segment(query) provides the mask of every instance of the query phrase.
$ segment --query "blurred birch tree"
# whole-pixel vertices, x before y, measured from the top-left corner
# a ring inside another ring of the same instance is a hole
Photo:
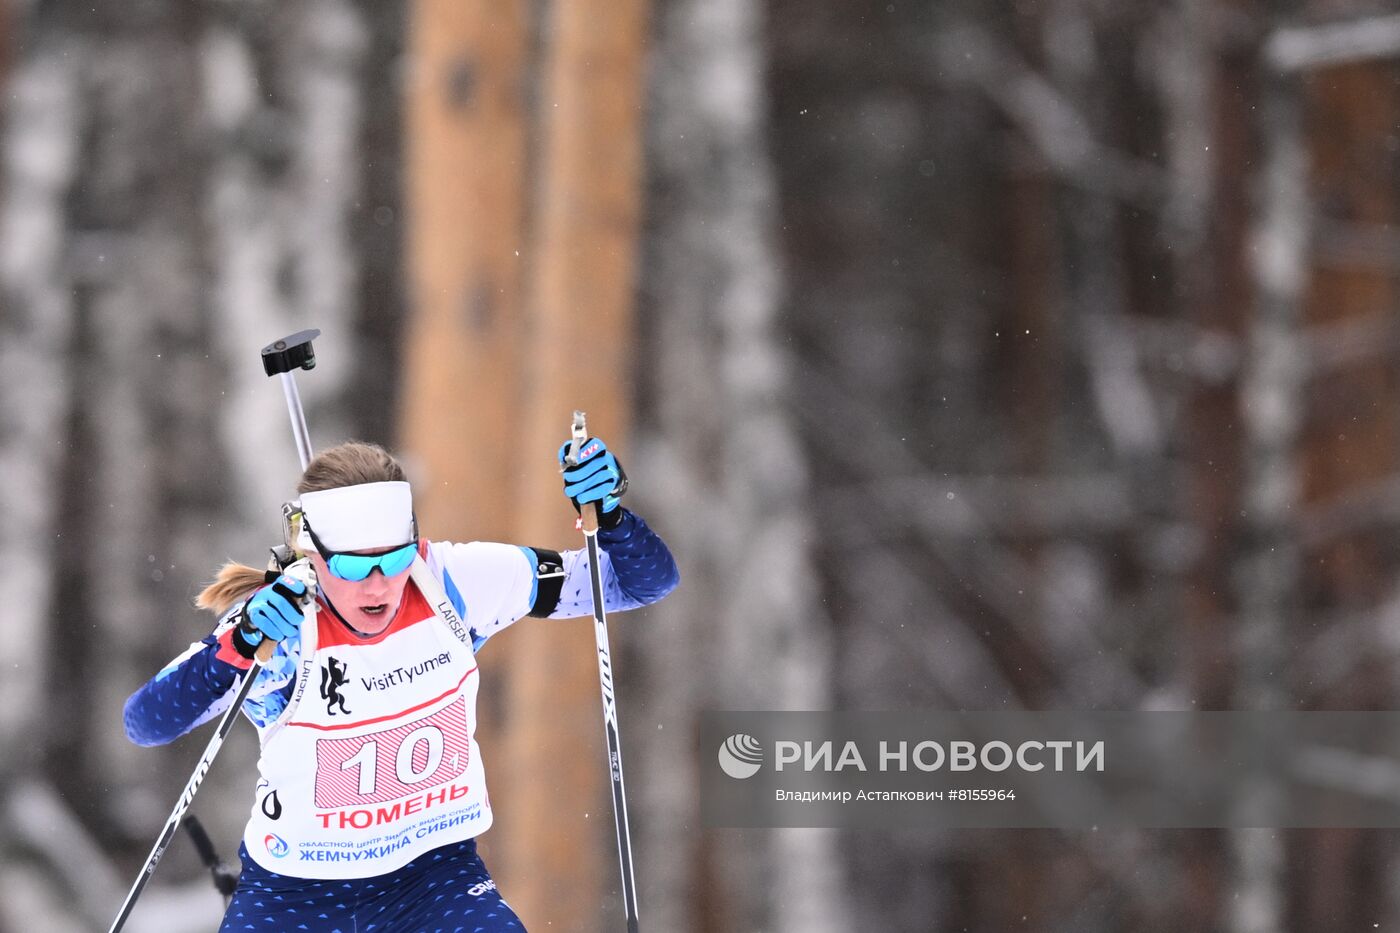
[[[0,182],[0,284],[4,297],[4,497],[3,548],[24,587],[8,611],[0,705],[4,797],[0,805],[0,930],[88,929],[105,926],[193,765],[193,743],[151,752],[128,745],[119,726],[124,696],[212,624],[189,606],[198,585],[228,556],[256,563],[278,536],[276,508],[290,493],[297,471],[278,388],[263,378],[255,353],[263,343],[311,323],[324,329],[323,365],[303,390],[316,439],[384,431],[392,402],[392,322],[398,314],[396,37],[402,32],[393,13],[337,0],[282,4],[258,2],[152,3],[106,7],[60,2],[13,7]],[[207,929],[219,912],[218,898],[197,874],[192,854],[176,844],[131,929]],[[224,843],[237,837],[252,777],[251,736],[230,743],[195,808]]]

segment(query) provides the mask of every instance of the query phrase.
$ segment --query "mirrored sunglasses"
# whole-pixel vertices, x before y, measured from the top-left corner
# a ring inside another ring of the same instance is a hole
[[[334,551],[324,546],[309,523],[304,524],[316,549],[326,561],[329,570],[336,577],[349,582],[358,582],[368,578],[377,566],[386,577],[396,576],[410,567],[417,553],[417,542],[407,543],[385,553],[368,555]]]

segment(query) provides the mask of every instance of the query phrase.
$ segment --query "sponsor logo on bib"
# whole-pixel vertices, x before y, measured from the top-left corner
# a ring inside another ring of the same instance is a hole
[[[371,693],[377,690],[386,690],[406,684],[410,684],[418,678],[441,667],[446,667],[452,663],[452,651],[445,651],[422,661],[369,677],[360,677],[360,686]]]
[[[348,685],[347,664],[334,658],[328,658],[326,664],[322,666],[321,673],[320,697],[327,702],[327,715],[336,715],[337,707],[340,713],[347,714],[351,712],[346,706],[345,698],[340,689]]]

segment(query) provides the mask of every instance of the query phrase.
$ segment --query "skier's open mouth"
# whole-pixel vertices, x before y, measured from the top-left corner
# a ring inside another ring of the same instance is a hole
[[[362,606],[361,611],[367,615],[371,615],[372,616],[382,614],[387,608],[387,604],[379,604],[372,606]]]

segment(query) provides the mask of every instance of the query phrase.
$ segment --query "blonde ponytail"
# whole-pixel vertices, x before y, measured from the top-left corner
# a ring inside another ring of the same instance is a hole
[[[214,580],[199,593],[195,600],[196,607],[212,611],[217,615],[222,615],[235,605],[242,602],[265,584],[265,572],[230,560],[220,568]]]

